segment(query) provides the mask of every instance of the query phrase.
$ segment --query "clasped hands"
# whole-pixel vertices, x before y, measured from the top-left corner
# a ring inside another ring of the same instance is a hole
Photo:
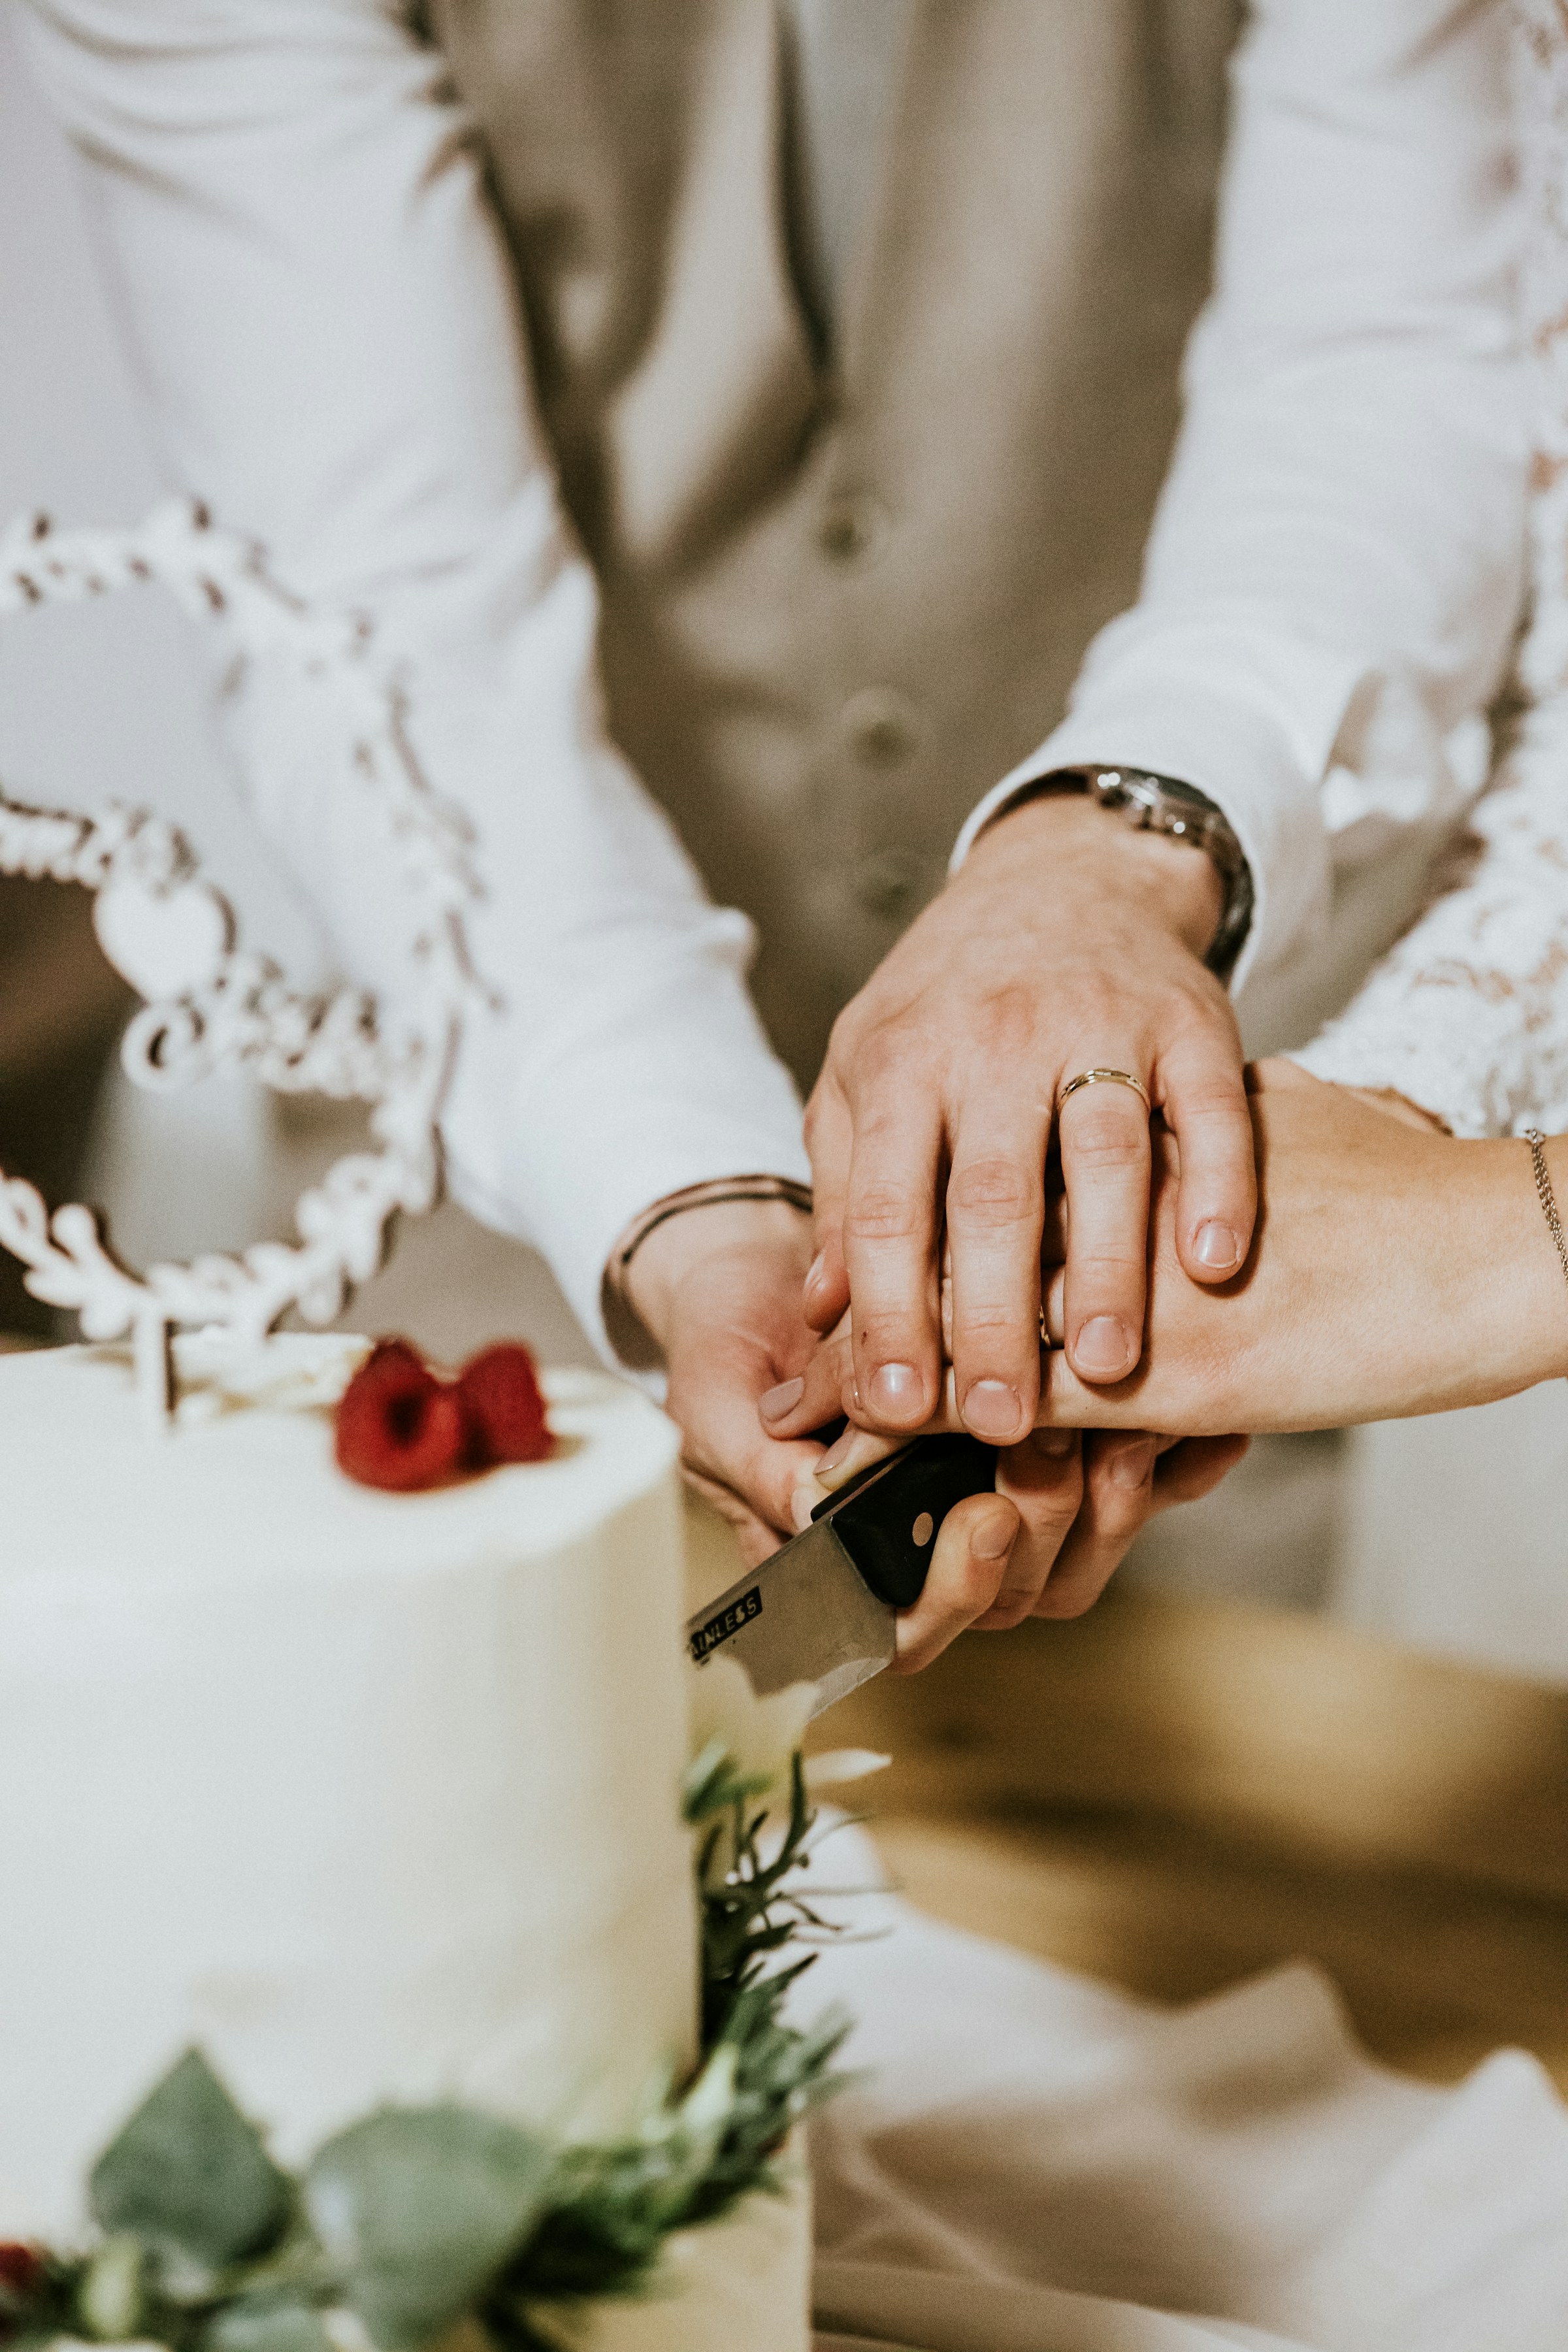
[[[996,1494],[969,1498],[943,1524],[922,1601],[900,1621],[899,1666],[920,1667],[966,1626],[1002,1631],[1030,1614],[1072,1616],[1089,1605],[1152,1513],[1210,1491],[1242,1455],[1249,1431],[1321,1426],[1466,1402],[1525,1384],[1521,1332],[1543,1348],[1531,1194],[1497,1158],[1518,1145],[1464,1144],[1277,1061],[1246,1074],[1229,1001],[1201,959],[1219,914],[1219,882],[1201,852],[1123,828],[1087,802],[1048,799],[1023,806],[993,826],[840,1019],[807,1115],[816,1219],[777,1203],[738,1203],[669,1221],[638,1254],[632,1297],[664,1349],[687,1474],[735,1523],[749,1558],[761,1559],[863,1463],[923,1429],[966,1427],[1001,1448]],[[1096,1066],[1132,1072],[1150,1088],[1155,1119],[1131,1087],[1102,1083],[1058,1098],[1072,1076]],[[1499,1219],[1532,1286],[1498,1276]],[[1042,1304],[1053,1345],[1041,1355]]]

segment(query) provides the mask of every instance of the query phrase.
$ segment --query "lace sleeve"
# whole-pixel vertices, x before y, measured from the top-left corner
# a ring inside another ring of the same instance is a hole
[[[1293,1059],[1321,1077],[1349,1086],[1395,1089],[1466,1137],[1509,1135],[1534,1123],[1552,1132],[1568,1129],[1568,697],[1535,708],[1472,815],[1470,828],[1434,873],[1438,895],[1377,968],[1349,1008]]]
[[[1347,1085],[1394,1088],[1466,1137],[1508,1135],[1534,1123],[1554,1132],[1568,1129],[1568,19],[1559,0],[1515,0],[1518,148],[1527,216],[1520,296],[1533,365],[1533,467],[1530,517],[1531,613],[1519,663],[1527,709],[1514,740],[1472,815],[1469,830],[1434,872],[1435,894],[1423,915],[1373,972],[1353,1003],[1295,1059],[1318,1076]]]

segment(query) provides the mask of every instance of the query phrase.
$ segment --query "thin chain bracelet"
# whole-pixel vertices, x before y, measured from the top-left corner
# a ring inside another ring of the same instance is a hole
[[[1554,1243],[1565,1282],[1568,1282],[1568,1240],[1558,1209],[1544,1154],[1545,1139],[1541,1129],[1531,1128],[1522,1132],[1531,1150],[1535,1186],[1543,1214]]]

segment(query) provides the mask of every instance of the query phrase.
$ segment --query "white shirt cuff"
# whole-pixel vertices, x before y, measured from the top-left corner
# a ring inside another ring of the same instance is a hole
[[[1352,662],[1296,646],[1285,655],[1264,640],[1240,645],[1209,631],[1165,631],[1120,653],[1114,640],[1143,634],[1148,625],[1131,614],[1099,641],[1068,716],[1046,741],[988,793],[969,817],[954,849],[952,868],[960,866],[978,834],[1030,782],[1055,768],[1124,763],[1181,779],[1202,791],[1224,812],[1247,856],[1256,892],[1252,923],[1229,984],[1235,992],[1256,969],[1277,965],[1327,917],[1331,859],[1319,790],[1359,673]],[[1289,698],[1268,693],[1267,670],[1289,662],[1292,674]]]

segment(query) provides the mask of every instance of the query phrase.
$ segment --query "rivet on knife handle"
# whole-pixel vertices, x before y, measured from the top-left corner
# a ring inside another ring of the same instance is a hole
[[[909,1608],[922,1591],[940,1527],[954,1505],[970,1495],[994,1489],[997,1451],[968,1434],[924,1437],[831,1496],[812,1514],[814,1521],[828,1518],[858,1572],[877,1597],[894,1609]]]

